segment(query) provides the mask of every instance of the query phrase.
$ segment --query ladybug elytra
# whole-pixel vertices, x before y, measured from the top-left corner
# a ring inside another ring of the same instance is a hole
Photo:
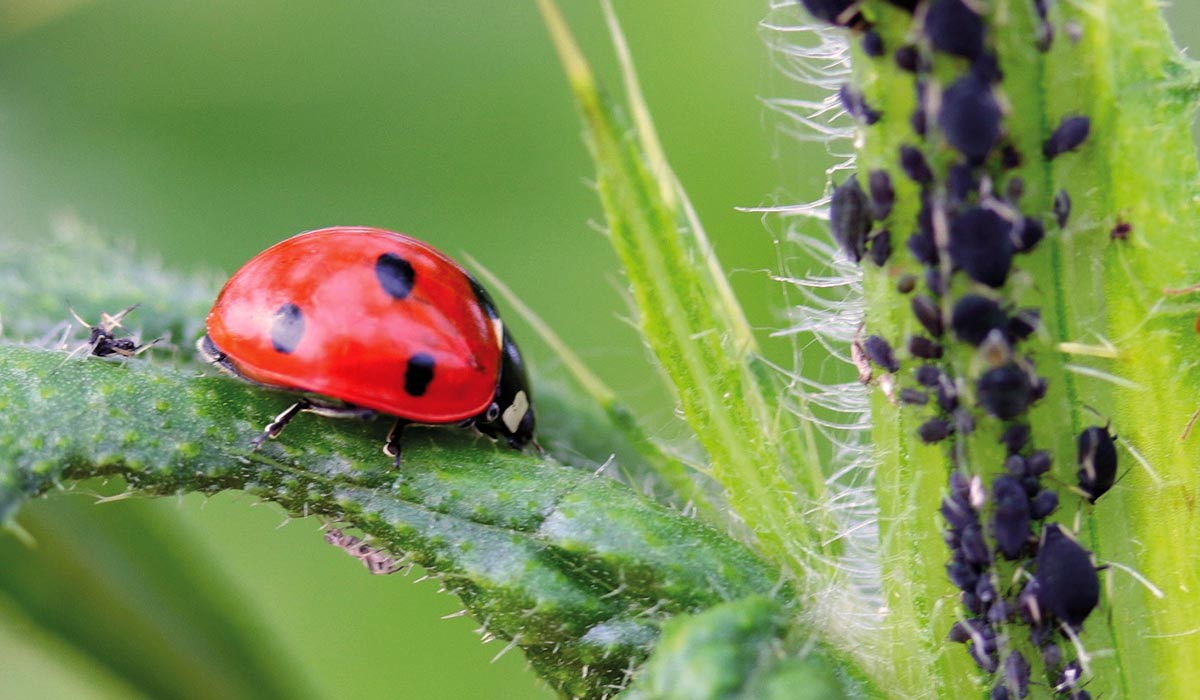
[[[369,417],[379,413],[397,417],[384,449],[399,464],[399,442],[403,427],[411,423],[468,425],[519,450],[533,439],[535,419],[523,360],[487,292],[456,262],[427,244],[403,234],[369,227],[334,227],[302,233],[270,247],[246,263],[225,284],[207,318],[207,334],[197,343],[202,354],[225,370],[254,383],[301,392],[306,395],[274,419],[254,442],[255,447],[275,436],[302,410],[335,417]]]

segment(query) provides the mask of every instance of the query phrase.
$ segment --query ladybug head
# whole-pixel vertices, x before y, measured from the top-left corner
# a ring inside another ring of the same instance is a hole
[[[533,439],[535,430],[535,417],[529,385],[522,357],[519,350],[505,328],[503,338],[501,368],[494,401],[483,414],[477,417],[475,424],[480,431],[494,439],[504,438],[514,449],[521,449]]]

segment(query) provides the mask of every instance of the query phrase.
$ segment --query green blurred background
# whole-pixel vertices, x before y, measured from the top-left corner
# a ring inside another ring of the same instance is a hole
[[[622,283],[606,241],[590,225],[602,216],[588,181],[591,171],[570,97],[532,0],[444,3],[386,0],[337,3],[291,0],[0,0],[0,224],[5,235],[44,236],[54,215],[68,212],[185,270],[230,272],[258,250],[301,230],[339,224],[373,225],[416,234],[455,256],[468,252],[504,279],[663,435],[675,431],[671,399],[657,384],[647,354],[627,322]],[[184,537],[175,554],[221,598],[244,609],[245,622],[315,696],[331,698],[548,698],[517,652],[490,663],[503,644],[480,645],[469,618],[438,619],[459,609],[457,601],[409,578],[368,576],[360,564],[323,543],[315,521],[286,521],[280,510],[235,493],[209,499],[130,500],[96,506],[83,495],[61,495],[30,505],[22,515],[27,527],[91,517],[119,520],[129,513]],[[781,325],[781,291],[768,275],[779,268],[778,224],[733,209],[818,197],[830,159],[822,144],[794,145],[758,99],[799,92],[773,69],[756,25],[768,10],[764,0],[688,4],[667,0],[616,1],[665,145],[769,351],[786,363],[791,349],[765,332]],[[0,591],[0,698],[135,698],[132,687],[36,624]],[[618,86],[599,6],[592,0],[560,2],[608,85]],[[11,538],[0,540],[0,567],[55,554],[47,534],[37,551],[25,551]],[[1200,43],[1200,6],[1169,9],[1184,45]],[[545,375],[559,374],[553,356],[512,318],[532,363]],[[155,533],[130,533],[153,546]]]

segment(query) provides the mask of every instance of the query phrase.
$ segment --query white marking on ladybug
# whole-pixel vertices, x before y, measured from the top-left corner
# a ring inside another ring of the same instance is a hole
[[[529,408],[529,402],[525,391],[518,391],[514,398],[512,403],[503,411],[502,420],[504,424],[510,432],[516,432]]]
[[[496,318],[491,319],[494,331],[495,338],[498,346],[503,350],[504,328],[504,324],[500,318],[496,317]]]

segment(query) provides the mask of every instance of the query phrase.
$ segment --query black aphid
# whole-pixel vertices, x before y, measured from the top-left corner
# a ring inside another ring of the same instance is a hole
[[[1027,472],[1026,460],[1018,454],[1011,454],[1005,459],[1004,468],[1007,473],[1015,477],[1020,478],[1026,476]]]
[[[966,591],[972,591],[977,584],[979,577],[979,573],[976,567],[961,561],[953,561],[946,566],[947,575],[950,581],[956,588]]]
[[[1051,159],[1077,148],[1085,142],[1090,132],[1090,118],[1083,116],[1070,116],[1063,119],[1053,133],[1043,144],[1043,153],[1046,158]]]
[[[924,275],[927,290],[935,296],[940,297],[944,295],[947,289],[947,280],[945,275],[943,275],[939,269],[935,267],[927,267]]]
[[[904,274],[897,280],[896,287],[897,291],[902,294],[908,294],[915,290],[917,282],[917,276],[910,274]]]
[[[879,57],[885,54],[885,48],[883,40],[880,34],[874,30],[868,30],[862,35],[861,46],[865,55],[872,57]]]
[[[1054,35],[1054,27],[1049,21],[1041,21],[1035,29],[1035,46],[1039,51],[1044,53],[1049,51],[1053,43]]]
[[[1042,541],[1036,560],[1037,571],[1034,579],[1038,582],[1037,599],[1041,607],[1075,629],[1079,629],[1085,620],[1098,603],[1100,588],[1097,574],[1088,552],[1063,532],[1058,524],[1052,523],[1044,528]]]
[[[935,397],[939,408],[948,413],[954,412],[959,406],[957,387],[950,381],[941,381],[935,392]]]
[[[1015,176],[1010,178],[1006,184],[1005,193],[1006,200],[1014,205],[1017,204],[1024,194],[1025,188],[1024,179],[1018,176]]]
[[[1116,241],[1118,240],[1123,241],[1127,241],[1133,230],[1133,226],[1131,223],[1124,221],[1120,221],[1110,230],[1110,239]]]
[[[1028,694],[1031,671],[1030,665],[1022,653],[1018,650],[1013,650],[1005,660],[1004,667],[1004,675],[1005,681],[1008,686],[1016,689],[1018,698],[1025,698]]]
[[[1001,110],[990,85],[973,74],[968,74],[955,82],[944,91],[938,116],[938,123],[948,143],[965,156],[973,164],[981,164],[999,140],[1001,129]]]
[[[1030,522],[1031,524],[1030,503],[1024,487],[1016,477],[1009,475],[999,475],[993,482],[993,492],[994,512],[992,524],[997,549],[1007,560],[1014,560],[1020,557],[1029,541],[1031,535]]]
[[[1005,327],[1006,334],[1015,341],[1023,340],[1029,337],[1037,328],[1040,323],[1040,312],[1032,307],[1019,310],[1011,316]]]
[[[1014,169],[1020,166],[1022,162],[1022,157],[1020,152],[1015,146],[1010,143],[1005,143],[1001,148],[1001,165],[1003,169],[1008,170]]]
[[[922,386],[929,388],[937,387],[940,383],[942,373],[935,365],[923,365],[918,367],[915,374],[917,382]]]
[[[1053,206],[1053,211],[1060,229],[1065,228],[1068,222],[1070,216],[1072,203],[1068,192],[1064,189],[1057,192],[1054,199]]]
[[[977,518],[973,509],[969,506],[952,497],[943,498],[941,512],[948,525],[952,528],[959,531],[971,524],[977,522]]]
[[[941,311],[937,303],[929,297],[924,295],[917,295],[911,298],[910,305],[915,317],[930,335],[936,338],[942,336],[944,328]]]
[[[1112,488],[1116,477],[1118,460],[1114,438],[1106,428],[1092,426],[1081,432],[1077,439],[1077,461],[1079,468],[1077,474],[1080,488],[1088,495],[1088,500],[1093,503]]]
[[[972,74],[984,81],[990,83],[1000,83],[1003,78],[1003,73],[997,55],[991,52],[985,51],[977,56],[972,62],[971,67]]]
[[[962,529],[960,539],[960,552],[964,560],[969,564],[982,567],[991,563],[990,553],[980,525],[976,523],[971,523]],[[976,591],[980,588],[977,580],[976,585]]]
[[[916,46],[910,45],[906,45],[898,48],[894,53],[894,59],[898,67],[907,72],[914,73],[925,68],[924,63]]]
[[[844,26],[854,26],[861,23],[862,19],[857,7],[858,0],[800,0],[805,8],[816,18],[835,25]]]
[[[923,153],[917,148],[910,145],[901,145],[899,161],[901,168],[908,177],[924,188],[933,182],[934,175]]]
[[[1058,494],[1054,491],[1046,489],[1039,492],[1031,501],[1030,516],[1036,520],[1041,520],[1047,517],[1055,511],[1059,504]]]
[[[974,280],[994,288],[1002,287],[1010,270],[1014,249],[1010,234],[1013,227],[1012,223],[990,209],[974,208],[963,212],[951,223],[949,250],[953,262]]]
[[[972,59],[982,53],[985,30],[983,18],[960,0],[936,0],[930,5],[925,18],[924,31],[934,48],[940,51]]]
[[[976,394],[979,405],[990,414],[1002,420],[1009,420],[1022,414],[1033,401],[1032,386],[1028,373],[1014,363],[1010,363],[987,371],[979,379],[976,385]]]
[[[877,365],[892,373],[899,371],[900,367],[899,363],[891,346],[885,339],[877,335],[872,335],[866,339],[863,346],[868,358]]]
[[[1030,438],[1030,429],[1028,425],[1022,424],[1015,424],[1008,427],[1001,436],[1000,441],[1006,447],[1009,454],[1011,455],[1019,453],[1028,443]]]
[[[946,439],[951,433],[952,428],[949,422],[938,418],[932,418],[920,425],[917,430],[918,435],[921,440],[926,443],[936,443]]]
[[[993,688],[990,695],[990,700],[1011,700],[1011,697],[1007,688],[1007,687],[1001,684],[997,684]]]
[[[886,0],[890,4],[913,13],[920,0]]]
[[[939,359],[943,357],[944,351],[943,347],[938,343],[930,339],[923,336],[913,336],[909,338],[908,347],[909,352],[913,357],[923,359]]]
[[[978,184],[973,175],[971,167],[964,163],[957,163],[948,169],[946,180],[946,198],[948,206],[955,209],[966,203],[971,195],[977,192]]]
[[[975,346],[979,346],[993,329],[1004,329],[1008,322],[1008,317],[997,302],[979,295],[968,294],[959,299],[952,310],[951,327],[957,339]]]
[[[846,112],[857,121],[870,125],[877,123],[882,116],[881,112],[875,110],[868,105],[863,94],[848,84],[844,84],[839,90],[839,99]]]
[[[902,388],[899,395],[901,403],[909,405],[926,405],[928,402],[928,394],[919,390],[911,388]]]
[[[1057,644],[1051,643],[1041,646],[1041,654],[1045,666],[1049,668],[1056,668],[1062,663],[1062,654],[1061,649]]]
[[[1045,236],[1045,229],[1040,219],[1034,217],[1024,216],[1016,223],[1016,234],[1014,244],[1016,252],[1028,252],[1037,246]]]
[[[859,184],[856,177],[852,176],[833,190],[830,212],[830,224],[832,237],[849,259],[856,263],[860,262],[865,254],[866,238],[872,223],[867,198]]]
[[[891,237],[889,229],[883,229],[870,235],[869,239],[870,247],[870,256],[873,263],[878,267],[882,267],[886,264],[892,253]]]
[[[907,241],[906,245],[910,252],[917,261],[924,265],[936,265],[939,259],[935,243],[933,238],[932,231],[917,231],[910,235]]]
[[[1031,453],[1026,459],[1027,470],[1029,474],[1036,477],[1049,472],[1052,465],[1052,458],[1049,452],[1042,450]]]
[[[969,435],[973,433],[976,427],[974,414],[970,411],[965,409],[958,409],[953,412],[954,429],[958,434],[965,435]],[[939,401],[942,395],[939,392]]]
[[[871,212],[874,219],[880,221],[886,219],[891,213],[895,200],[895,191],[888,171],[881,169],[871,170],[869,177],[869,185]]]

